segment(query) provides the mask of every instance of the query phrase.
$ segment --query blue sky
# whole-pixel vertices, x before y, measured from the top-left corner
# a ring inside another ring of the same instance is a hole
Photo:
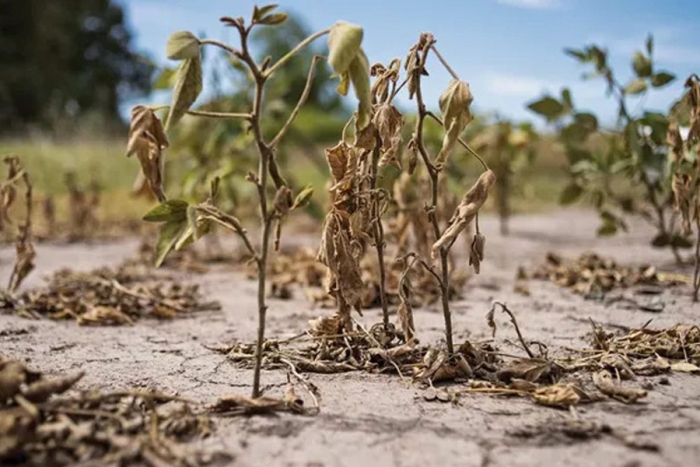
[[[479,112],[495,111],[515,119],[536,119],[525,107],[525,103],[547,92],[558,94],[562,86],[570,86],[577,107],[597,112],[605,121],[613,121],[615,108],[613,102],[605,99],[603,81],[581,81],[584,68],[563,53],[563,48],[595,43],[606,46],[610,53],[610,61],[623,82],[631,76],[630,56],[637,49],[642,49],[648,32],[655,35],[655,62],[658,70],[665,68],[678,76],[674,83],[647,96],[643,105],[665,111],[671,101],[680,95],[685,77],[692,72],[700,72],[700,0],[424,0],[359,0],[345,1],[279,0],[280,10],[300,12],[313,30],[324,29],[338,20],[353,22],[364,27],[364,48],[371,62],[387,62],[396,57],[402,58],[421,32],[428,31],[435,35],[439,49],[462,79],[468,82],[475,97],[474,107]],[[266,3],[242,0],[121,0],[125,6],[139,46],[160,64],[166,65],[165,44],[170,33],[179,30],[189,30],[195,33],[205,32],[208,38],[235,40],[232,30],[222,27],[218,20],[222,16],[248,16],[254,4]],[[450,79],[436,61],[430,65],[431,76],[426,82],[426,98],[437,104],[437,98]]]

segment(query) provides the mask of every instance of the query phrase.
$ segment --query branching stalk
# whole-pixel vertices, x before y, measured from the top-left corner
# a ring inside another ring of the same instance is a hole
[[[265,79],[270,76],[285,63],[294,56],[305,47],[311,43],[315,40],[329,33],[330,33],[331,29],[329,28],[315,33],[305,39],[301,42],[293,49],[280,59],[273,65],[264,72]]]
[[[377,189],[378,169],[381,152],[380,132],[376,131],[376,143],[373,149],[370,171],[370,188],[372,195],[372,206],[373,234],[377,256],[379,271],[379,292],[381,305],[382,309],[383,323],[385,329],[389,329],[389,318],[388,301],[386,291],[386,276],[384,254],[384,232],[381,219],[380,202],[380,195]]]

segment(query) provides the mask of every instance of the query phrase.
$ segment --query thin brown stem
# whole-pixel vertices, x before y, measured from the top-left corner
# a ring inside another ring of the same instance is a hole
[[[295,107],[285,123],[278,133],[269,144],[270,148],[275,148],[280,141],[284,136],[297,116],[301,108],[308,98],[312,87],[314,75],[315,65],[324,57],[318,56],[314,56],[307,76],[305,87]]]
[[[523,348],[526,352],[530,358],[536,358],[525,341],[522,335],[516,319],[512,312],[504,303],[500,302],[494,302],[490,314],[492,316],[496,306],[500,306],[503,312],[509,315],[509,316],[517,334],[519,340]]]
[[[198,205],[197,209],[200,213],[204,214],[204,218],[215,222],[239,235],[248,250],[256,261],[259,259],[258,254],[250,241],[246,230],[237,218],[221,211],[216,207],[205,204],[203,205]]]
[[[448,72],[453,78],[454,79],[459,81],[460,79],[458,75],[456,73],[442,56],[439,52],[436,46],[433,44],[431,48],[436,56]]]
[[[378,167],[381,154],[381,139],[378,131],[375,131],[376,142],[372,152],[372,157],[370,169],[370,189],[372,193],[372,207],[373,233],[379,269],[379,289],[380,301],[382,309],[383,323],[385,329],[388,329],[390,323],[389,318],[388,301],[386,291],[386,276],[384,254],[384,232],[381,217],[381,212],[379,207],[380,201],[380,195],[377,189]]]
[[[693,301],[697,303],[699,299],[700,281],[700,225],[696,226],[697,231],[696,235],[695,256],[695,263],[693,285],[694,285],[693,296]]]
[[[439,175],[440,171],[433,165],[424,144],[424,127],[425,119],[428,114],[423,98],[421,86],[421,74],[431,46],[431,41],[428,41],[422,51],[419,62],[414,71],[413,70],[416,90],[415,94],[418,110],[418,115],[414,139],[416,147],[427,169],[431,183],[431,204],[428,208],[428,215],[433,228],[436,241],[440,238],[441,234],[437,216]],[[440,248],[441,275],[438,281],[440,290],[443,313],[445,324],[445,334],[447,349],[450,355],[454,353],[451,313],[449,306],[449,279],[448,252],[447,248]]]
[[[329,28],[315,33],[305,39],[284,56],[281,58],[273,65],[264,72],[265,79],[270,76],[279,68],[290,59],[294,56],[301,50],[315,40],[329,33],[330,33],[331,29]]]

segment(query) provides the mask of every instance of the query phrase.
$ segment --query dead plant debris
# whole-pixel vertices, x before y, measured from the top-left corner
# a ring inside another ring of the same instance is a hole
[[[654,266],[627,267],[618,265],[614,260],[602,257],[592,252],[586,252],[577,259],[572,261],[550,252],[543,263],[536,267],[528,274],[523,270],[519,270],[518,279],[526,277],[541,280],[548,280],[562,287],[568,288],[575,293],[583,295],[588,298],[601,298],[607,293],[615,289],[622,289],[634,286],[653,286],[666,287],[689,282],[689,278],[679,274],[674,274],[659,272]]]
[[[185,467],[203,465],[215,459],[213,455],[206,455],[189,448],[183,443],[206,437],[212,433],[213,425],[206,413],[195,412],[186,401],[175,397],[151,392],[131,391],[104,393],[97,391],[84,391],[73,397],[59,396],[68,391],[83,377],[83,372],[67,375],[51,377],[27,368],[22,362],[0,358],[0,463],[16,465],[49,465],[53,466],[84,465],[114,465],[181,466]],[[217,452],[216,457],[226,456]]]
[[[620,335],[605,332],[600,325],[594,324],[590,348],[566,350],[564,355],[552,357],[543,343],[527,341],[521,332],[513,314],[504,304],[496,303],[509,315],[517,333],[520,344],[528,355],[522,357],[501,352],[489,342],[476,343],[464,342],[451,357],[443,348],[419,345],[416,339],[408,339],[392,325],[386,330],[381,322],[367,329],[356,321],[352,332],[343,332],[340,316],[324,317],[311,321],[309,331],[286,340],[267,340],[263,348],[263,367],[269,369],[292,368],[295,372],[322,373],[337,373],[355,371],[396,374],[425,388],[422,398],[428,401],[459,403],[460,397],[472,394],[525,397],[540,405],[562,409],[583,404],[612,400],[627,403],[634,403],[646,397],[653,384],[638,379],[675,372],[700,373],[700,327],[682,325],[654,331],[645,327]],[[255,345],[237,343],[211,349],[227,355],[230,361],[247,368],[253,368],[255,357]],[[463,383],[456,386],[438,387],[433,385],[440,382]],[[495,306],[488,315],[488,321],[493,323]],[[238,410],[254,412],[255,408],[244,406]]]
[[[115,268],[101,268],[88,272],[77,272],[67,269],[58,270],[48,280],[48,284],[44,287],[26,291],[16,296],[6,296],[0,303],[0,310],[31,318],[47,317],[55,320],[74,319],[81,325],[118,325],[131,324],[136,320],[146,317],[169,319],[194,312],[220,309],[218,302],[206,301],[199,291],[196,284],[189,285],[183,284],[173,279],[166,279],[154,274],[152,270],[136,266],[122,265]]]

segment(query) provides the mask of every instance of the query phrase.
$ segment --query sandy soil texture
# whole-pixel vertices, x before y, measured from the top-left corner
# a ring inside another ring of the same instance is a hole
[[[216,419],[217,432],[199,447],[226,450],[235,456],[230,465],[243,466],[483,466],[502,467],[537,466],[696,466],[700,457],[700,376],[673,373],[663,385],[659,377],[638,378],[650,387],[649,396],[633,406],[611,401],[582,406],[577,410],[583,419],[630,431],[640,443],[657,442],[658,452],[633,447],[603,433],[597,439],[577,440],[554,429],[570,412],[538,406],[525,399],[475,395],[461,397],[459,405],[424,401],[421,389],[394,376],[349,373],[308,376],[322,391],[321,413],[313,417],[286,416]],[[203,292],[222,303],[222,310],[169,321],[142,320],[130,327],[79,327],[73,322],[34,321],[0,314],[0,354],[30,361],[31,366],[51,373],[81,368],[87,372],[79,387],[98,386],[103,388],[148,387],[208,402],[227,392],[249,393],[252,372],[238,368],[204,346],[254,339],[256,327],[255,283],[229,270],[213,270],[203,275],[182,275],[200,284]],[[662,270],[676,271],[670,252],[649,248],[650,229],[633,222],[633,233],[603,240],[594,237],[598,221],[592,213],[568,211],[516,217],[511,222],[511,237],[499,237],[496,218],[482,219],[482,231],[487,235],[486,254],[481,273],[470,280],[463,300],[453,303],[455,340],[491,338],[485,317],[494,300],[505,301],[515,313],[525,337],[545,342],[552,349],[583,346],[586,333],[590,331],[589,317],[614,331],[617,326],[636,328],[653,318],[652,327],[666,327],[677,323],[700,324],[700,306],[691,304],[689,287],[682,286],[659,295],[664,307],[661,313],[644,312],[620,301],[609,305],[588,300],[547,282],[529,281],[530,297],[513,292],[517,266],[534,266],[549,250],[571,257],[590,250],[630,265],[653,264]],[[38,268],[23,287],[41,285],[43,276],[63,266],[83,270],[104,265],[115,265],[135,252],[137,240],[107,244],[39,245]],[[295,299],[270,301],[268,337],[286,337],[304,330],[309,320],[330,311],[315,309],[299,293]],[[416,328],[423,343],[441,340],[443,316],[437,307],[415,310]],[[515,335],[505,316],[497,315],[499,348],[518,353]],[[280,392],[286,380],[285,373],[265,371],[262,378],[270,393]],[[7,281],[13,252],[6,248],[0,254],[0,281]],[[369,325],[380,321],[380,310],[367,310],[362,321]]]

